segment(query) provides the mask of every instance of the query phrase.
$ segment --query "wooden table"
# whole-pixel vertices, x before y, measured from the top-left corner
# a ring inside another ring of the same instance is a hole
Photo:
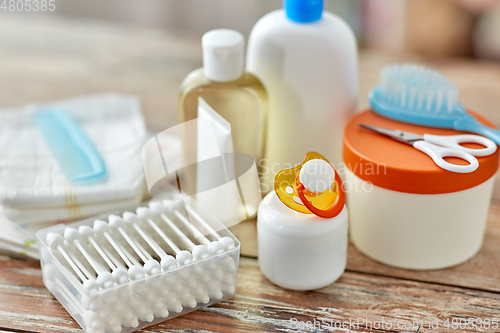
[[[340,331],[384,331],[376,326],[385,323],[385,331],[433,332],[429,325],[439,325],[439,331],[480,331],[471,325],[453,330],[452,324],[458,320],[492,320],[500,323],[500,202],[494,200],[490,212],[484,246],[475,258],[458,267],[437,271],[411,271],[392,268],[371,261],[349,245],[347,270],[337,282],[320,290],[309,292],[288,291],[271,284],[260,272],[256,255],[255,221],[240,224],[232,230],[243,241],[237,295],[230,300],[143,330],[147,332],[173,331],[178,332],[216,332],[271,331],[292,332],[301,323],[300,331],[335,331],[335,329],[318,329],[317,325],[323,320],[329,325],[342,322],[348,322]],[[130,26],[114,26],[101,23],[42,18],[18,18],[9,13],[0,15],[0,106],[21,105],[34,101],[43,101],[85,94],[109,91],[140,95],[149,126],[152,130],[162,130],[175,123],[178,86],[185,75],[201,64],[200,39]],[[0,332],[76,332],[82,330],[43,285],[39,263],[29,259],[6,256],[0,256]],[[408,56],[386,55],[374,52],[362,52],[360,58],[360,109],[367,106],[366,92],[377,82],[379,68],[388,62],[419,61],[438,69],[455,81],[461,90],[461,99],[464,104],[483,113],[500,126],[500,68],[499,64],[461,60],[429,60]],[[486,332],[500,331],[492,326]]]

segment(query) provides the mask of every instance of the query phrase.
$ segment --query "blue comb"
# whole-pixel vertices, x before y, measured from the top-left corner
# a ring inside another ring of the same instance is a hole
[[[411,64],[387,66],[381,70],[381,83],[369,93],[369,101],[373,110],[383,116],[400,121],[425,126],[445,128],[449,128],[471,132],[483,135],[500,144],[500,131],[485,126],[478,122],[472,115],[468,114],[464,108],[458,101],[459,92],[454,83],[439,73],[423,66]]]
[[[75,182],[86,181],[95,181],[100,179],[106,175],[106,168],[102,157],[93,143],[78,123],[67,113],[59,109],[51,109],[39,110],[33,114],[35,123],[40,130],[53,155],[57,161],[66,177],[71,181]]]

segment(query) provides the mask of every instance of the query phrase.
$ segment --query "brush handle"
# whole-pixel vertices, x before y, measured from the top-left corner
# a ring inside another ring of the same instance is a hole
[[[471,132],[483,135],[493,140],[496,144],[500,145],[500,131],[491,128],[484,125],[477,121],[477,119],[471,115],[467,114],[457,118],[454,122],[453,126],[455,130],[459,130]]]

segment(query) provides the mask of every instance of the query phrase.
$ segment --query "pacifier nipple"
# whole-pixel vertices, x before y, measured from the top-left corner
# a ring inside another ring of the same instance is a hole
[[[302,163],[298,166],[294,168],[281,170],[276,175],[274,182],[275,191],[279,199],[288,207],[298,212],[310,214],[314,214],[321,217],[330,218],[337,216],[343,209],[345,202],[345,195],[341,178],[335,171],[332,165],[321,155],[313,152],[309,152]]]
[[[302,183],[305,189],[312,193],[317,193],[317,194],[325,192],[333,186],[335,179],[335,171],[331,165],[327,161],[319,159],[314,159],[306,162],[300,170],[299,177],[300,183]]]

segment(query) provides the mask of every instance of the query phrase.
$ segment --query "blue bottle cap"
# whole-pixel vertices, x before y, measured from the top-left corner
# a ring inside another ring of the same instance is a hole
[[[293,21],[303,23],[307,23],[316,21],[320,19],[322,15],[323,9],[323,0],[283,0],[283,7],[285,11],[288,18]]]

